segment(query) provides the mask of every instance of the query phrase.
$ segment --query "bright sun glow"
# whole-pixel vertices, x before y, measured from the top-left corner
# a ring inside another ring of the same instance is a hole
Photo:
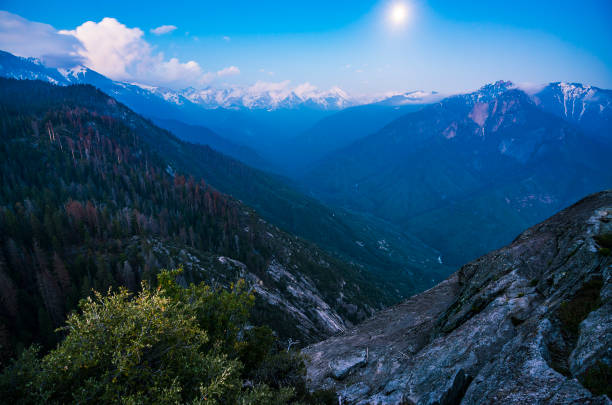
[[[390,11],[390,19],[394,25],[400,25],[404,23],[408,16],[408,10],[406,4],[398,2],[392,5]]]

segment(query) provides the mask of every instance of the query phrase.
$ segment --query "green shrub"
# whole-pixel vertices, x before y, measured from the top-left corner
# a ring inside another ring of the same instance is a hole
[[[254,302],[255,298],[246,288],[244,280],[231,285],[229,290],[221,289],[214,290],[203,283],[197,284],[191,284],[185,288],[181,287],[175,280],[181,274],[182,269],[168,271],[162,271],[158,276],[158,287],[164,296],[176,302],[193,315],[199,327],[207,333],[209,340],[206,348],[218,347],[223,353],[234,354],[239,344],[237,335],[246,327],[249,317],[249,311]]]
[[[160,273],[158,289],[151,289],[144,283],[140,293],[133,295],[124,289],[104,296],[98,293],[79,304],[80,311],[69,316],[62,330],[67,336],[57,347],[39,359],[37,346],[24,351],[0,376],[0,397],[10,402],[32,404],[71,403],[117,403],[140,404],[156,403],[225,404],[281,404],[312,399],[305,388],[305,366],[299,354],[281,350],[270,328],[247,328],[248,314],[253,298],[242,282],[226,291],[214,291],[203,284],[182,288],[174,281],[180,270]]]
[[[27,363],[16,362],[34,369],[34,378],[23,387],[21,394],[25,398],[30,398],[32,403],[91,403],[95,401],[105,403],[125,402],[132,403],[176,403],[211,397],[213,401],[235,401],[242,386],[239,379],[239,364],[220,353],[200,350],[209,341],[206,333],[198,327],[192,316],[177,303],[171,301],[158,292],[145,289],[134,298],[125,290],[106,296],[96,293],[95,297],[83,301],[80,305],[81,314],[73,314],[66,321],[67,326],[63,328],[68,334],[58,346],[37,363],[27,359]]]

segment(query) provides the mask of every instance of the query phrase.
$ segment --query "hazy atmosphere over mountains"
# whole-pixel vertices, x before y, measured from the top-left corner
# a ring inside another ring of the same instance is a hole
[[[435,404],[524,403],[611,403],[612,349],[610,285],[612,278],[612,41],[612,6],[607,1],[502,3],[395,0],[297,4],[278,2],[191,3],[172,8],[169,4],[64,2],[63,7],[8,1],[0,12],[0,403]]]

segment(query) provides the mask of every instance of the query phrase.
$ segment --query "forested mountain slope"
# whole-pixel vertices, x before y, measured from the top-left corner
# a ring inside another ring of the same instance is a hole
[[[43,82],[0,79],[0,124],[2,140],[0,147],[0,340],[5,355],[24,344],[37,341],[50,345],[58,338],[52,331],[72,308],[94,288],[101,291],[120,285],[135,289],[143,279],[153,280],[157,271],[163,267],[186,266],[184,281],[204,280],[213,285],[224,285],[243,277],[255,288],[259,298],[255,310],[255,321],[270,325],[285,338],[292,337],[306,343],[339,331],[390,301],[389,294],[382,292],[359,268],[341,262],[311,244],[284,232],[260,218],[251,208],[209,186],[202,178],[202,172],[184,172],[190,160],[215,158],[210,149],[202,147],[208,154],[179,156],[177,151],[190,148],[91,86],[58,87]]]
[[[208,145],[214,150],[224,154],[255,168],[270,171],[271,164],[261,157],[255,151],[248,147],[236,144],[217,134],[213,131],[206,127],[197,125],[190,125],[177,120],[155,119],[154,117],[153,122],[160,127],[166,129],[182,140],[195,144]]]

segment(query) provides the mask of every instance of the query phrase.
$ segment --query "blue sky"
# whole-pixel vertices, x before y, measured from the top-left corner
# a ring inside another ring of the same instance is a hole
[[[82,41],[90,40],[88,58],[106,74],[121,79],[138,77],[151,84],[188,85],[197,86],[289,81],[296,85],[305,81],[323,89],[336,85],[354,94],[370,94],[388,91],[435,90],[448,93],[478,88],[484,83],[503,79],[518,82],[540,83],[554,81],[577,81],[612,89],[612,2],[607,0],[561,1],[445,1],[441,0],[321,1],[184,1],[172,3],[157,1],[79,1],[47,2],[4,0],[0,8],[31,22],[40,22],[72,34]],[[134,63],[123,71],[102,64],[111,58],[101,53],[93,54],[91,48],[100,41],[93,36],[108,32],[94,29],[82,33],[74,30],[87,21],[98,23],[105,17],[113,17],[117,23],[106,28],[130,35],[133,28],[140,28],[139,45],[148,49],[135,50],[135,57],[150,58],[146,64]],[[398,25],[391,22],[389,13],[397,2],[404,3],[408,17]],[[177,28],[162,35],[156,35],[149,30],[170,24]],[[23,54],[36,52],[26,43],[16,46],[13,38],[11,45]],[[0,28],[0,47],[3,42]]]

